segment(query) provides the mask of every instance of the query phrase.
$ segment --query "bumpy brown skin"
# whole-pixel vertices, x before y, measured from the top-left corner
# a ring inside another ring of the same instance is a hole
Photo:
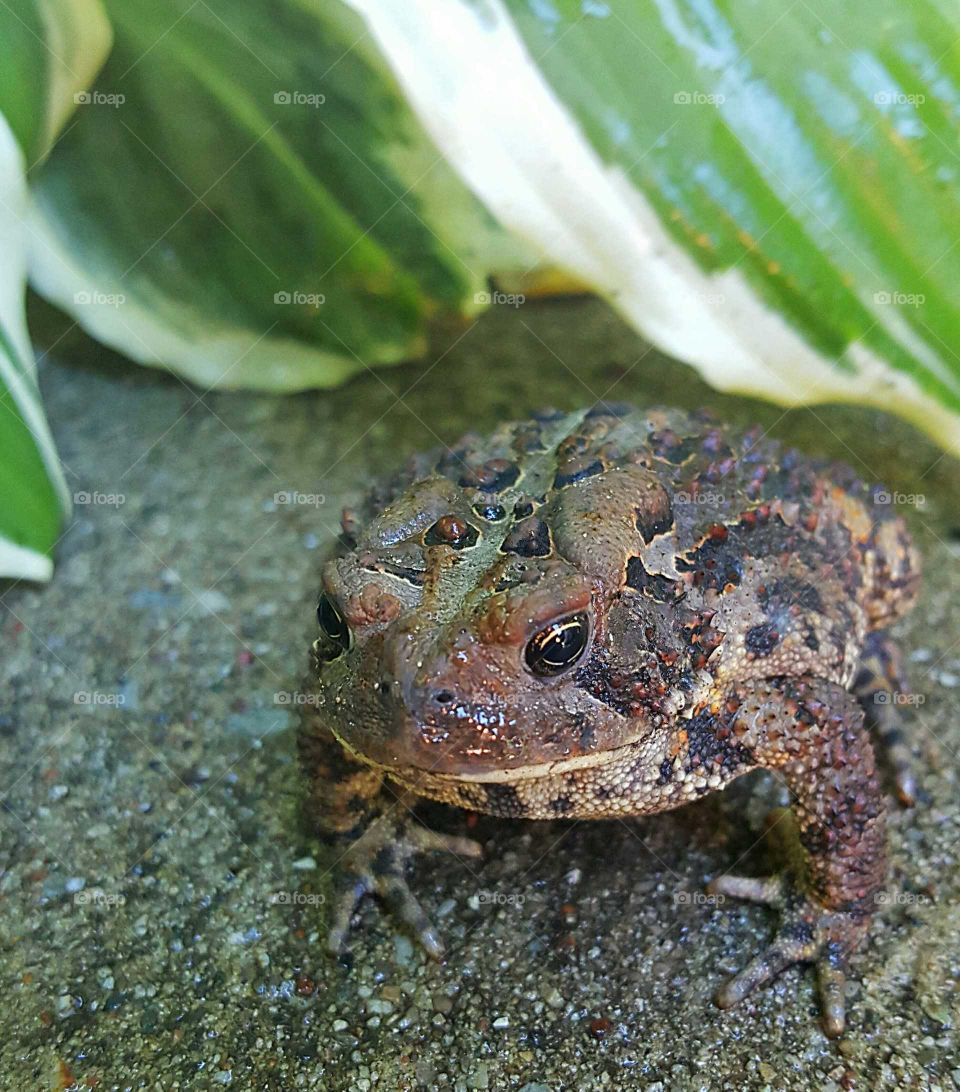
[[[885,873],[883,801],[861,702],[869,702],[891,750],[903,799],[913,793],[893,703],[877,697],[903,687],[886,630],[915,600],[920,566],[905,526],[848,468],[813,461],[764,438],[758,429],[738,434],[702,414],[603,406],[574,414],[545,413],[501,428],[486,440],[469,435],[452,451],[416,457],[394,480],[372,490],[361,512],[345,512],[342,549],[323,569],[323,594],[350,628],[350,648],[322,634],[314,649],[300,750],[312,780],[311,806],[318,829],[346,843],[329,944],[342,948],[357,898],[373,890],[385,897],[435,955],[441,943],[403,880],[403,864],[412,852],[439,847],[477,856],[476,843],[431,833],[410,822],[410,803],[423,796],[497,815],[530,818],[635,816],[678,807],[758,767],[778,770],[792,791],[796,854],[783,879],[718,878],[714,891],[778,905],[783,919],[773,944],[721,990],[717,1001],[728,1006],[797,960],[817,962],[827,1032],[843,1030],[843,966],[867,928]],[[551,678],[534,675],[525,656],[529,641],[552,622],[576,616],[586,619],[587,645],[577,661]]]

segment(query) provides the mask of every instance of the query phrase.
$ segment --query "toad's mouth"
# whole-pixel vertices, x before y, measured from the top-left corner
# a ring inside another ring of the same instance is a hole
[[[505,766],[493,769],[445,771],[429,767],[383,762],[359,750],[333,729],[333,733],[344,748],[355,758],[383,772],[393,778],[413,786],[425,781],[448,784],[466,783],[477,784],[506,784],[532,780],[539,780],[568,772],[602,767],[614,762],[634,749],[642,739],[642,735],[614,747],[591,753],[509,767]]]

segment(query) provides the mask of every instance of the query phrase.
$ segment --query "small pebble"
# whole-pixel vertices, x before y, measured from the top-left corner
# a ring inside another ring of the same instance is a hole
[[[409,938],[400,934],[395,934],[394,939],[394,952],[397,963],[404,965],[409,963],[413,954],[413,945]]]
[[[551,986],[541,995],[546,1004],[553,1008],[558,1009],[562,1007],[564,1003],[564,999],[556,987]]]
[[[592,1019],[588,1026],[589,1033],[596,1039],[601,1039],[605,1038],[612,1028],[612,1024],[610,1020],[604,1017],[601,1017]]]
[[[478,1090],[484,1090],[489,1088],[489,1070],[486,1064],[480,1064],[468,1079],[468,1088]]]

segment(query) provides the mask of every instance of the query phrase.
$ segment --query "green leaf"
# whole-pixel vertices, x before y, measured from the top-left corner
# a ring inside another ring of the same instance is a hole
[[[73,106],[73,97],[94,74],[109,43],[109,29],[97,4],[84,1],[66,2],[47,0],[34,4],[0,5],[0,39],[4,44],[4,63],[0,68],[0,255],[0,440],[0,577],[47,580],[52,572],[51,554],[63,519],[70,511],[69,497],[41,405],[32,352],[27,334],[24,310],[25,276],[26,162],[43,158]]]
[[[48,578],[52,570],[50,555],[63,516],[70,507],[50,433],[42,412],[24,316],[24,269],[23,222],[27,203],[22,153],[9,126],[0,114],[0,252],[5,256],[0,266],[0,498],[0,577]]]
[[[110,29],[98,0],[33,0],[13,5],[0,4],[0,40],[3,44],[3,63],[0,67],[0,107],[26,158],[28,170],[46,155],[72,112],[78,96],[82,95],[105,57],[110,45]]]
[[[955,6],[932,0],[880,0],[869,5],[755,0],[452,0],[441,6],[423,0],[350,0],[366,21],[427,129],[469,186],[504,224],[534,242],[555,262],[602,292],[656,345],[692,363],[715,385],[793,405],[836,399],[870,403],[906,416],[953,451],[960,451],[960,249],[955,238],[960,217],[960,30]]]
[[[320,5],[292,0],[266,6],[258,0],[173,0],[107,0],[115,47],[89,99],[35,181],[30,266],[33,285],[99,339],[143,363],[168,367],[205,386],[287,389],[337,384],[369,363],[395,362],[424,351],[427,320],[441,310],[474,314],[492,262],[513,264],[518,251],[447,166],[412,115],[380,58],[368,48],[361,22],[340,3]]]

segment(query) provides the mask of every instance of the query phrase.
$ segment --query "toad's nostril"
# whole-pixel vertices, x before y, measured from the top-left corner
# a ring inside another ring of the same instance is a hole
[[[452,691],[445,689],[434,691],[433,696],[433,700],[438,704],[444,705],[452,703],[455,699],[455,695]]]

